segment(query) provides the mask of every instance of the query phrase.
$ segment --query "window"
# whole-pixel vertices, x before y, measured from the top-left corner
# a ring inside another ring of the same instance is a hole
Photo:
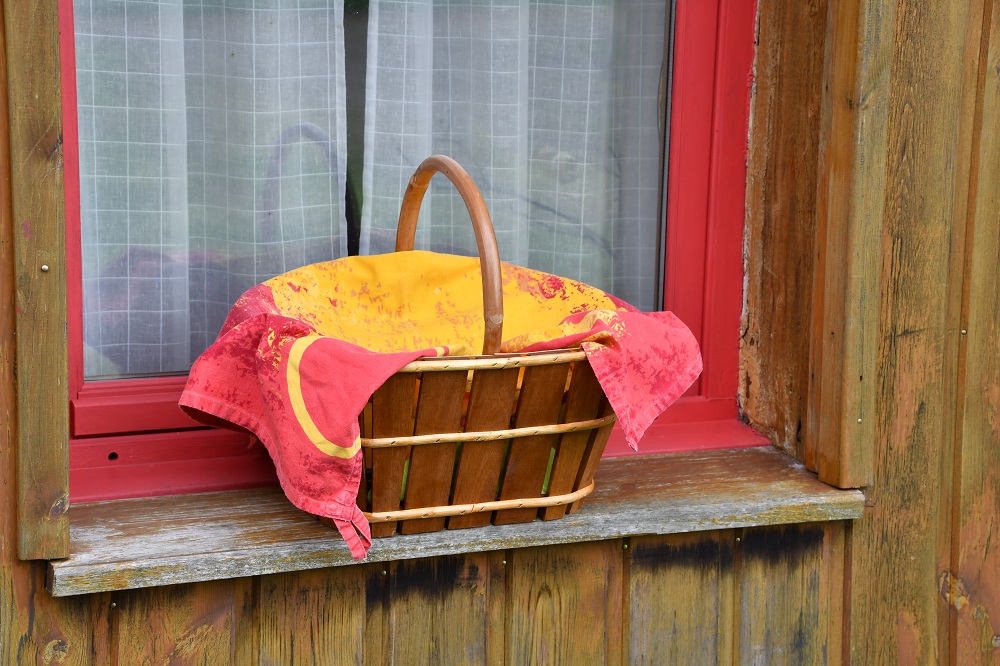
[[[63,54],[70,327],[71,489],[73,501],[258,485],[273,480],[265,451],[244,435],[200,429],[175,407],[188,365],[212,340],[235,297],[255,283],[296,266],[354,252],[385,251],[408,174],[431,152],[449,153],[471,170],[490,206],[504,259],[591,282],[646,309],[670,308],[692,328],[702,344],[707,366],[701,381],[647,435],[642,452],[706,446],[715,431],[718,446],[762,442],[736,423],[736,358],[741,286],[747,90],[753,44],[753,8],[679,0],[675,6],[652,0],[561,4],[521,0],[480,4],[420,0],[330,3],[259,3],[254,10],[222,2],[59,0],[64,23],[72,16],[76,46]],[[442,186],[420,227],[425,247],[466,254],[472,246],[463,206]],[[627,453],[621,441],[611,442],[609,454]]]

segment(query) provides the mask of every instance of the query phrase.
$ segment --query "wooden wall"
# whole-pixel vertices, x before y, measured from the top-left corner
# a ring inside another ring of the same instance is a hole
[[[853,663],[1000,663],[1000,341],[1000,4],[994,0],[936,3],[901,0],[788,4],[762,0],[748,195],[748,301],[744,323],[741,402],[750,420],[824,476],[824,447],[831,478],[852,477],[865,488],[868,511],[847,533],[844,634]],[[809,356],[787,338],[813,342]],[[864,373],[849,371],[854,363],[868,367]]]
[[[548,664],[651,663],[821,664],[839,662],[841,632],[829,620],[839,617],[843,580],[844,526],[833,523],[641,538],[375,564],[67,598],[53,599],[42,589],[41,565],[15,562],[7,549],[0,564],[0,663],[253,665],[258,664]]]

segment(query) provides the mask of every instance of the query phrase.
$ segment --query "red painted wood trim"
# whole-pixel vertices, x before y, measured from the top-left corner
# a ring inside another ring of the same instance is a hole
[[[71,503],[146,496],[218,491],[274,485],[278,484],[274,466],[263,446],[251,436],[223,430],[204,429],[182,433],[165,433],[70,440],[70,485]]]
[[[80,181],[76,65],[75,58],[74,21],[72,0],[59,0],[58,5],[60,37],[60,49],[62,96],[64,171],[64,190],[66,223],[67,271],[67,327],[69,376],[68,387],[71,399],[76,397],[83,384],[82,276],[80,207]]]
[[[118,434],[131,434],[152,431],[179,430],[204,427],[191,419],[179,409],[178,402],[187,377],[164,377],[158,378],[115,381],[87,382],[70,404],[71,428],[75,437]]]
[[[711,146],[713,131],[714,83],[718,13],[718,3],[695,0],[678,0],[676,4],[670,138],[668,168],[664,309],[673,312],[690,328],[699,342],[704,338],[703,322],[706,246],[708,227],[708,207]],[[695,396],[700,393],[700,379],[687,394]]]
[[[756,3],[733,0],[722,0],[719,20],[719,56],[716,63],[711,180],[704,300],[704,336],[701,340],[705,369],[702,375],[701,394],[707,398],[734,396],[737,388],[740,317],[743,294],[743,236],[745,225],[745,197],[750,91],[752,84]]]

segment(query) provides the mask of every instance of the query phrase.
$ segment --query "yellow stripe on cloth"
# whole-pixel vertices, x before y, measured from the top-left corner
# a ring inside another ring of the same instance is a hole
[[[305,403],[301,387],[300,364],[303,354],[309,346],[320,338],[316,335],[295,339],[290,348],[286,375],[289,398],[296,418],[309,439],[319,450],[328,455],[348,459],[356,455],[361,447],[359,436],[351,446],[342,446],[329,441],[321,433],[309,413]]]

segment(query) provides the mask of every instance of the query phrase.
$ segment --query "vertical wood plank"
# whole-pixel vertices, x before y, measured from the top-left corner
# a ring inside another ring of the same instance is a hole
[[[961,445],[956,492],[958,516],[954,528],[953,577],[944,576],[941,590],[955,615],[952,661],[958,664],[996,664],[1000,658],[1000,546],[1000,399],[1000,222],[1000,82],[1000,2],[986,3],[985,55],[980,82],[982,102],[978,156],[971,200],[973,215],[970,223],[967,312],[963,327],[964,387],[961,408]]]
[[[792,526],[745,529],[742,538],[737,584],[738,651],[735,662],[743,664],[777,664],[802,665],[827,663],[828,600],[823,598],[824,549],[825,531],[822,525]]]
[[[827,639],[826,664],[845,664],[849,637],[845,611],[849,604],[847,597],[849,590],[846,568],[848,535],[851,523],[824,523],[823,568],[820,583],[820,603],[821,613],[824,608],[827,616],[826,627]]]
[[[412,435],[414,424],[413,411],[417,378],[415,373],[397,373],[389,378],[374,394],[372,400],[372,430],[374,438]],[[410,454],[411,447],[393,447],[372,450],[372,512],[394,511],[400,508],[405,466]],[[396,532],[397,522],[371,525],[372,537],[388,536]]]
[[[363,664],[363,649],[365,606],[365,573],[363,567],[339,567],[261,577],[260,581],[259,622],[259,664]]]
[[[704,663],[719,664],[732,662],[734,533],[729,531],[632,538],[627,556],[628,571],[626,608],[628,633],[624,636],[629,663],[658,664]]]
[[[509,428],[515,405],[519,369],[481,370],[474,373],[466,426],[466,432],[482,432]],[[454,504],[476,503],[496,500],[506,445],[505,441],[465,442],[459,455],[454,496]],[[465,516],[453,516],[448,519],[448,528],[461,528],[487,525],[491,519],[489,511]]]
[[[453,433],[461,430],[467,375],[467,371],[425,373],[421,381],[414,434]],[[409,470],[409,478],[404,506],[407,509],[448,505],[450,498],[457,446],[452,443],[413,446]],[[406,534],[436,531],[444,528],[445,518],[403,520],[400,526],[400,532]]]
[[[127,591],[115,596],[117,606],[115,619],[117,628],[116,663],[127,664],[189,663],[216,666],[236,663],[234,658],[235,638],[247,595],[252,595],[252,579],[230,580]]]
[[[828,68],[822,126],[815,254],[824,271],[815,273],[808,406],[804,446],[808,457],[814,459],[822,480],[839,487],[869,486],[872,476],[872,447],[861,444],[874,439],[878,319],[880,303],[879,254],[886,186],[886,161],[892,159],[888,147],[890,88],[888,84],[893,58],[893,35],[895,3],[830,3],[826,64]]]
[[[65,413],[66,395],[59,396],[58,386],[65,387],[65,368],[54,390],[25,395],[30,386],[18,383],[31,373],[17,371],[34,365],[18,365],[16,275],[15,245],[25,242],[23,227],[15,223],[13,200],[17,200],[19,213],[34,204],[46,211],[53,204],[61,206],[61,175],[57,170],[47,176],[37,166],[48,158],[37,154],[53,147],[52,136],[44,133],[46,122],[55,118],[56,137],[59,129],[58,48],[55,30],[55,3],[6,3],[0,15],[0,664],[58,663],[79,665],[110,662],[110,595],[102,594],[54,600],[45,589],[45,563],[22,561],[18,555],[40,557],[65,553],[62,543],[69,530],[64,516],[48,513],[62,494],[59,469],[55,471],[51,489],[43,483],[36,498],[51,497],[34,505],[19,500],[18,489],[31,490],[30,481],[21,476],[23,468],[38,464],[43,475],[51,468],[53,446],[59,443],[59,415],[45,409],[57,402]],[[46,413],[54,420],[53,438],[32,440],[32,450],[19,449],[19,436],[39,426]],[[18,159],[28,162],[13,170],[20,177],[36,177],[36,182],[12,179],[11,137],[12,119],[16,119],[13,131],[30,133],[16,139]],[[34,411],[19,418],[18,407],[28,402],[27,396],[38,399],[31,406]],[[47,137],[35,151],[25,141],[30,135]],[[42,220],[42,226],[63,226],[61,211],[51,219]],[[51,353],[56,363],[66,344],[57,339]],[[40,341],[29,345],[38,356],[49,352]],[[52,366],[46,364],[30,382],[42,381]],[[26,199],[32,195],[41,200],[33,204]],[[59,150],[55,150],[54,163],[59,164]],[[41,532],[32,532],[33,526],[41,526]],[[33,506],[43,512],[33,516]],[[39,93],[38,101],[33,96],[35,87]],[[57,190],[59,202],[52,202]],[[16,108],[12,115],[8,103]]]
[[[389,662],[403,664],[483,664],[487,663],[489,615],[487,599],[491,574],[489,553],[473,554],[399,561],[390,564],[389,597]]]
[[[487,593],[487,627],[486,650],[486,663],[492,666],[501,666],[508,663],[506,657],[507,607],[507,568],[509,553],[505,551],[490,552],[488,557],[489,567],[489,575]]]
[[[518,428],[555,423],[560,413],[569,364],[555,364],[525,368],[514,426]],[[517,438],[511,441],[504,478],[499,499],[540,497],[552,447],[557,437],[550,435]],[[538,513],[538,509],[509,509],[495,512],[494,523],[498,525],[532,521]]]
[[[801,459],[805,458],[802,437],[809,373],[808,356],[802,353],[801,341],[809,336],[814,260],[811,251],[816,231],[817,181],[824,47],[827,23],[827,1],[792,3],[764,0],[759,3],[758,33],[749,140],[745,244],[747,277],[741,334],[740,404],[754,427],[766,433],[778,447]]]
[[[389,635],[387,618],[388,612],[388,563],[372,563],[364,566],[365,596],[364,616],[363,663],[367,666],[376,666],[388,663],[387,659]]]
[[[622,540],[515,550],[511,552],[508,562],[508,629],[506,657],[510,664],[575,664],[620,663],[622,655]]]
[[[55,599],[44,589],[45,567],[43,563],[12,560],[16,554],[9,548],[0,548],[0,664],[42,664],[55,663],[84,666],[95,663],[108,663],[110,659],[109,649],[111,641],[110,618],[110,595],[103,594]],[[0,514],[7,523],[3,527],[5,537],[14,531],[13,514],[2,512],[6,497],[0,500]]]
[[[584,454],[584,461],[573,489],[578,489],[588,486],[594,479],[594,475],[597,469],[614,425],[612,424],[598,429],[592,432]],[[598,413],[599,417],[609,416],[614,413],[610,404],[605,397]],[[572,513],[581,508],[586,498],[574,502],[567,508],[567,513]]]
[[[549,484],[548,495],[553,496],[572,492],[576,483],[588,444],[593,433],[589,431],[565,434],[559,439]],[[563,422],[583,421],[596,418],[604,396],[603,390],[597,380],[589,363],[582,360],[574,366],[572,379],[566,400],[566,407]],[[566,505],[543,508],[540,513],[544,521],[560,518],[565,515],[567,509]]]
[[[16,294],[16,324],[22,343],[16,345],[18,412],[18,553],[24,559],[66,558],[69,544],[68,445],[68,394],[65,219],[64,210],[61,88],[57,2],[9,2],[4,4],[6,68],[9,101],[10,153],[0,156],[4,164],[4,181],[11,184]]]
[[[948,557],[958,349],[959,310],[964,243],[964,203],[970,158],[968,144],[955,145],[968,137],[968,32],[978,23],[967,4],[928,7],[901,0],[895,4],[893,21],[882,29],[891,36],[890,69],[877,88],[886,97],[886,126],[880,249],[882,257],[878,291],[882,294],[877,332],[874,430],[858,440],[874,463],[868,497],[873,507],[852,531],[851,576],[851,660],[858,663],[928,663],[946,660],[949,653],[948,610],[936,590]]]

